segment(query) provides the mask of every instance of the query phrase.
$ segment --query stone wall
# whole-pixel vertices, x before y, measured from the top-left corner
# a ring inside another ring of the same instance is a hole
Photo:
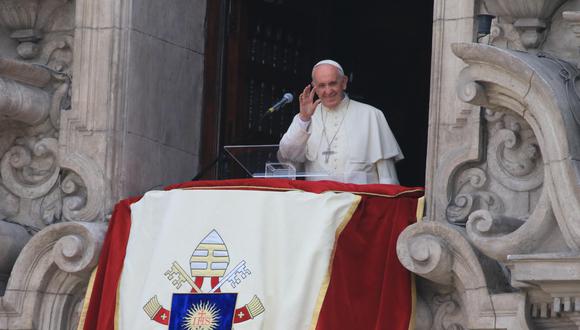
[[[0,0],[0,329],[76,329],[79,311],[90,273],[95,265],[112,207],[119,199],[145,192],[149,189],[187,180],[195,174],[198,164],[204,57],[206,0],[141,1],[123,0]]]
[[[148,0],[134,2],[131,15],[131,26],[127,27],[126,79],[125,92],[127,96],[123,141],[124,147],[123,158],[118,166],[120,171],[118,185],[119,195],[124,196],[141,193],[155,187],[184,181],[192,178],[196,173],[199,156],[205,34],[205,0],[186,0],[162,1]]]

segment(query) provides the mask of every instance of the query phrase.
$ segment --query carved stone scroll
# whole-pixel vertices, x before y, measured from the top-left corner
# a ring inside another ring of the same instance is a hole
[[[456,302],[445,297],[441,297],[439,302],[431,303],[431,306],[439,306],[435,312],[434,325],[444,325],[460,329],[463,323],[468,329],[525,329],[529,328],[528,321],[526,317],[527,299],[525,295],[518,293],[491,294],[488,290],[505,281],[504,276],[497,266],[480,259],[466,239],[459,231],[442,222],[436,221],[423,221],[410,226],[402,232],[397,241],[397,254],[403,266],[413,272],[434,282],[450,286],[457,289],[460,300]],[[456,315],[460,305],[463,310],[469,311],[466,315],[467,319],[462,322],[457,321]]]
[[[106,229],[106,224],[68,222],[53,225],[44,229],[33,237],[24,248],[18,257],[12,272],[20,276],[10,276],[5,293],[0,299],[0,319],[7,320],[9,329],[73,329],[78,321],[77,309],[82,302],[83,297],[90,273],[96,264]]]
[[[574,159],[580,159],[580,127],[577,119],[580,102],[573,83],[578,75],[575,66],[542,54],[536,55],[506,50],[478,44],[454,44],[453,51],[469,65],[460,74],[460,83],[474,82],[482,86],[486,97],[484,103],[478,105],[506,113],[513,113],[523,118],[524,122],[505,125],[495,132],[489,143],[496,152],[488,155],[488,163],[492,161],[496,164],[487,171],[504,186],[515,191],[537,188],[543,182],[542,192],[528,218],[519,218],[526,221],[513,232],[519,234],[497,236],[495,241],[480,244],[485,236],[494,236],[477,230],[477,226],[471,226],[468,232],[474,243],[485,253],[502,261],[509,253],[528,253],[531,246],[525,243],[535,239],[538,247],[552,232],[552,220],[556,219],[565,241],[569,248],[577,250],[580,245],[580,226],[575,219],[580,210],[579,163]],[[495,246],[493,253],[484,246]],[[484,218],[474,216],[473,220],[477,222]],[[503,222],[493,220],[493,225]],[[541,155],[542,163],[537,161]],[[486,216],[495,216],[492,212]]]

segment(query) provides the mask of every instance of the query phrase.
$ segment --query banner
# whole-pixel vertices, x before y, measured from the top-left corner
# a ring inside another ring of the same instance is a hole
[[[361,198],[349,193],[333,193],[317,194],[294,191],[287,192],[223,190],[173,190],[149,192],[138,202],[131,205],[132,223],[119,288],[119,329],[165,329],[170,315],[166,312],[166,319],[159,322],[154,315],[143,309],[153,299],[159,303],[156,307],[170,310],[173,293],[195,293],[236,292],[238,297],[237,311],[234,321],[237,329],[306,329],[310,327],[318,300],[322,301],[328,285],[329,262],[338,228],[344,228]],[[252,313],[242,309],[253,300],[262,307]]]
[[[353,185],[330,182],[313,182],[253,179],[188,183],[171,187],[169,191],[147,193],[143,198],[122,201],[116,207],[103,248],[93,286],[87,296],[86,316],[80,321],[83,329],[221,329],[222,324],[235,329],[408,329],[411,312],[411,294],[410,275],[397,261],[395,246],[398,235],[414,218],[417,199],[423,190],[383,185]]]

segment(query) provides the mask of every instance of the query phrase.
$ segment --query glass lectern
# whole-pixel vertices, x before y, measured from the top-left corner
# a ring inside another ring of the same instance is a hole
[[[309,178],[317,180],[322,180],[329,177],[328,173],[314,173],[297,170],[293,164],[285,162],[280,162],[277,155],[278,151],[278,145],[232,145],[223,147],[226,153],[232,157],[249,176],[256,178],[287,178],[291,179],[302,178]]]

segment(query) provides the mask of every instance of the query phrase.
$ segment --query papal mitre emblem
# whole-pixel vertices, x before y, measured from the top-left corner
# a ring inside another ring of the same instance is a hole
[[[230,260],[226,245],[215,229],[213,230],[204,238],[203,238],[194,251],[191,257],[190,261],[191,275],[194,277],[220,277],[224,276]]]

